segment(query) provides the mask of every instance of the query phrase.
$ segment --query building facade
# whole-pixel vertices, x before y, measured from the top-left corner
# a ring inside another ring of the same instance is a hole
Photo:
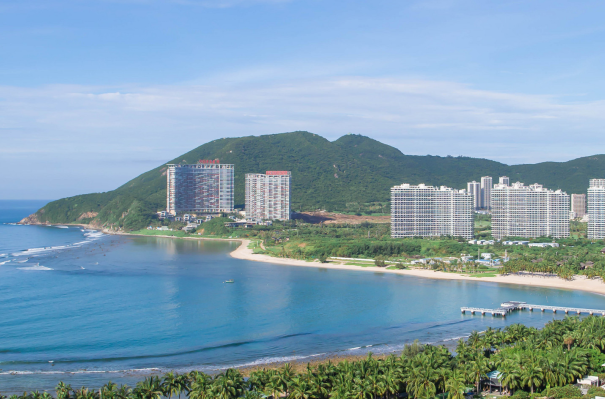
[[[467,183],[467,192],[472,196],[473,200],[473,210],[477,210],[481,209],[482,204],[481,195],[481,185],[479,182],[473,181]]]
[[[570,199],[566,192],[549,190],[538,184],[526,186],[518,182],[511,185],[498,184],[493,187],[492,196],[492,236],[497,239],[508,237],[524,237],[528,238],[544,236],[551,236],[557,238],[569,237],[569,213]]]
[[[591,179],[589,183],[588,194],[587,198],[588,216],[587,237],[590,239],[601,239],[605,238],[605,179]]]
[[[267,171],[266,174],[246,174],[245,183],[245,197],[246,215],[247,219],[276,220],[289,220],[291,211],[290,207],[291,195],[291,171]]]
[[[424,237],[439,236],[453,236],[471,239],[474,234],[474,227],[473,196],[464,190],[457,190],[442,186],[438,188],[422,184],[418,185],[403,184],[391,188],[391,237],[398,238],[420,236]]]
[[[169,164],[167,171],[167,212],[173,216],[180,212],[206,213],[233,212],[234,204],[234,164],[221,164],[219,160],[201,160],[196,164]]]
[[[583,218],[586,214],[586,194],[571,194],[571,206],[572,218]]]
[[[493,183],[492,177],[488,176],[481,177],[481,208],[487,210],[491,210],[491,194]]]
[[[510,178],[506,176],[503,176],[499,177],[499,184],[510,185]]]

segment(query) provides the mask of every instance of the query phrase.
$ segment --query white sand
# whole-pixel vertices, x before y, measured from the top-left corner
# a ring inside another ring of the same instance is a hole
[[[372,266],[366,267],[348,265],[332,262],[322,264],[317,261],[310,262],[285,258],[278,258],[260,254],[254,254],[252,249],[248,248],[250,240],[242,240],[242,244],[235,250],[230,255],[235,258],[284,265],[358,271],[389,273],[436,279],[455,280],[468,280],[478,282],[490,282],[562,289],[586,291],[605,295],[605,284],[600,278],[588,279],[584,276],[576,276],[570,281],[555,277],[508,275],[504,276],[498,275],[495,277],[471,277],[466,275],[421,269],[401,270],[388,270],[385,268]]]

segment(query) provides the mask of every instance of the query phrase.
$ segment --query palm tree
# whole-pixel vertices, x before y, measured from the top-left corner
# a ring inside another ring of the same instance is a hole
[[[290,364],[286,364],[283,368],[271,376],[270,383],[271,381],[272,386],[279,390],[281,392],[285,393],[287,398],[289,390],[289,385],[291,381],[294,374],[292,368]]]
[[[238,381],[231,376],[225,375],[220,375],[213,382],[211,391],[214,393],[216,399],[234,399],[240,396],[242,392],[238,385]]]
[[[135,394],[142,399],[161,399],[164,393],[162,389],[161,383],[159,377],[155,376],[144,378],[144,381],[139,381],[136,386],[134,390]]]
[[[470,362],[469,367],[470,365],[469,371],[472,376],[474,381],[475,381],[477,394],[479,394],[481,388],[480,383],[481,383],[481,379],[489,370],[487,359],[480,354],[474,361]]]
[[[180,394],[182,389],[181,382],[176,374],[171,371],[165,374],[161,386],[165,396],[171,399],[174,394],[177,398]]]
[[[573,336],[569,335],[564,338],[563,342],[567,347],[568,351],[569,350],[571,349],[571,345],[575,342],[575,338]]]
[[[77,399],[98,399],[99,397],[98,393],[95,392],[88,389],[89,388],[82,387],[81,389],[74,391],[74,398]]]
[[[384,375],[384,382],[386,393],[388,398],[399,393],[400,389],[402,376],[399,370],[392,368],[388,368]]]
[[[101,391],[101,395],[103,399],[115,399],[115,395],[117,391],[117,384],[114,383],[110,381],[102,387],[100,391]]]
[[[448,394],[448,399],[465,399],[464,392],[465,394],[465,379],[463,374],[459,371],[456,370],[450,374],[448,379],[445,384],[445,389]]]
[[[433,370],[428,363],[428,361],[425,361],[418,365],[412,366],[409,371],[408,377],[406,381],[407,385],[407,392],[416,398],[433,397],[436,392],[436,387],[432,380],[432,372]]]
[[[189,376],[195,379],[190,383],[189,399],[209,399],[213,397],[210,391],[212,384],[211,380],[209,376],[203,373],[197,373]]]
[[[543,379],[542,369],[536,361],[532,361],[531,359],[526,359],[529,360],[525,363],[521,373],[522,383],[530,388],[531,395],[534,393],[534,386],[537,386],[541,384]]]
[[[57,399],[69,399],[72,391],[71,385],[63,383],[64,382],[59,382],[59,383],[55,389],[56,391],[56,395]]]
[[[512,391],[518,388],[520,384],[520,373],[519,375],[520,366],[509,359],[508,359],[502,363],[499,368],[501,373],[499,377],[501,383],[508,389]]]
[[[312,399],[315,395],[315,391],[310,383],[307,378],[294,378],[289,398],[296,399]],[[275,395],[274,398],[278,398]]]
[[[114,399],[128,399],[130,398],[132,393],[132,389],[127,385],[121,385],[117,390],[114,395]]]

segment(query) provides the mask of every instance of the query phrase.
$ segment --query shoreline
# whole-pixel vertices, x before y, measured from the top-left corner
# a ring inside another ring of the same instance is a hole
[[[390,270],[382,267],[370,266],[366,267],[329,263],[310,262],[285,258],[277,258],[260,254],[255,254],[247,247],[251,240],[242,240],[242,245],[230,253],[233,258],[292,266],[321,268],[338,270],[363,271],[378,273],[387,273],[442,280],[459,280],[479,282],[487,282],[535,287],[585,291],[605,296],[605,283],[597,279],[590,279],[582,275],[576,275],[572,281],[562,279],[556,276],[549,277],[545,276],[498,275],[494,277],[472,277],[460,274],[422,269]]]
[[[243,238],[235,238],[183,237],[107,232],[109,234],[113,234],[129,236],[156,237],[178,239],[201,240],[237,241],[242,243],[228,255],[234,258],[245,260],[289,266],[306,267],[339,270],[397,274],[429,279],[486,282],[531,287],[558,289],[588,292],[605,296],[605,282],[595,278],[590,279],[582,275],[576,275],[572,281],[562,279],[556,276],[544,276],[498,275],[494,277],[472,277],[460,274],[422,269],[391,270],[381,267],[372,266],[364,267],[332,262],[324,263],[286,258],[278,258],[262,254],[254,254],[252,249],[248,248],[251,240]]]

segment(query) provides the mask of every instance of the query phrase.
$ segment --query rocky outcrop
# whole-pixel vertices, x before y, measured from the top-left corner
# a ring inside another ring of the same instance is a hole
[[[80,215],[77,219],[79,221],[85,219],[90,219],[95,218],[98,214],[98,212],[94,212],[90,211],[92,212],[85,212]]]
[[[34,213],[23,219],[19,222],[17,223],[20,224],[42,224],[39,220],[37,215],[38,214]]]

